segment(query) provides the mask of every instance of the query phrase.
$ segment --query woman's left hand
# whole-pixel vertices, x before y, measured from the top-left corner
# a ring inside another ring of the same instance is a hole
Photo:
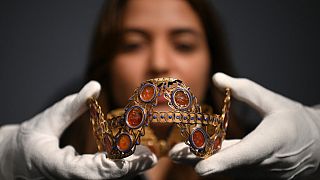
[[[203,176],[219,173],[225,173],[240,176],[262,178],[280,178],[291,179],[297,176],[311,174],[317,170],[320,162],[320,109],[308,107],[268,90],[257,84],[247,79],[233,78],[221,73],[218,73],[213,76],[213,80],[217,87],[222,89],[228,87],[232,89],[232,96],[246,103],[258,111],[264,120],[249,134],[241,140],[225,140],[222,145],[222,149],[217,153],[206,159],[201,160],[186,150],[187,146],[180,144],[176,145],[169,153],[173,160],[182,162],[191,161],[197,161],[195,168],[196,172]]]

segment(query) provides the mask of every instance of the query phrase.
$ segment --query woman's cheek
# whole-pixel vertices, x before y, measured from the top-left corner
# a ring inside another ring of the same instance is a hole
[[[143,77],[143,65],[142,60],[137,57],[133,56],[129,56],[127,55],[125,56],[120,56],[115,59],[114,62],[112,69],[113,69],[113,82],[112,86],[115,98],[115,99],[120,105],[124,105],[126,104],[128,99],[132,94],[135,88],[139,86],[140,82],[144,80]]]
[[[203,97],[207,87],[208,83],[208,78],[209,74],[210,64],[209,56],[205,53],[198,53],[200,54],[195,54],[184,59],[180,61],[179,65],[181,69],[181,73],[180,76],[191,89],[191,90],[196,96],[200,102]]]

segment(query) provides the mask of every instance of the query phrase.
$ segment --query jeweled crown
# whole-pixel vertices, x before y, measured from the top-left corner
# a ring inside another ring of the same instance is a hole
[[[105,118],[100,106],[94,98],[90,98],[88,102],[90,110],[90,118],[99,151],[105,151],[108,158],[115,159],[120,159],[129,156],[134,153],[136,146],[141,143],[141,139],[145,134],[145,129],[151,122],[166,123],[173,123],[178,126],[185,143],[190,147],[191,152],[200,157],[206,157],[210,156],[216,152],[221,148],[221,144],[225,137],[229,118],[230,98],[231,89],[227,88],[221,115],[202,112],[201,106],[198,104],[197,99],[190,90],[181,80],[170,78],[158,78],[145,81],[137,88],[129,99],[124,111],[113,111],[107,114],[107,118]],[[157,104],[157,97],[163,95],[168,101],[168,106],[173,110],[165,112],[153,111]]]

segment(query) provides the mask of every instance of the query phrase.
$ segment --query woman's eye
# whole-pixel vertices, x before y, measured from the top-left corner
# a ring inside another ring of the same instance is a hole
[[[179,52],[184,52],[186,53],[194,51],[196,47],[195,46],[195,45],[187,43],[179,43],[175,45],[176,50],[181,51]]]
[[[121,49],[123,53],[124,52],[133,52],[139,50],[142,46],[142,44],[140,43],[127,43],[123,44]]]

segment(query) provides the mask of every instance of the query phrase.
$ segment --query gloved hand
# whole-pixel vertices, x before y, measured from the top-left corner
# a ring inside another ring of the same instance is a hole
[[[86,111],[87,107],[86,102],[89,97],[93,96],[97,97],[101,88],[99,83],[93,81],[88,83],[78,94],[68,96],[48,109],[29,120],[24,122],[20,125],[7,125],[0,128],[0,179],[14,179],[18,178],[27,179],[41,179],[45,177],[51,179],[71,178],[76,179],[82,178],[91,179],[109,179],[122,177],[135,174],[147,169],[153,166],[157,160],[155,156],[146,147],[138,146],[134,154],[122,160],[111,160],[106,158],[105,154],[101,153],[92,154],[78,155],[73,146],[67,146],[63,148],[59,148],[59,138],[65,129],[80,115]]]
[[[171,150],[170,155],[173,160],[186,162],[199,161],[195,167],[196,172],[203,176],[219,173],[225,173],[240,176],[262,178],[280,178],[291,179],[299,175],[303,175],[310,174],[316,171],[319,165],[320,157],[320,109],[305,106],[299,103],[284,97],[264,88],[250,80],[233,78],[221,73],[218,73],[213,76],[213,80],[217,87],[223,89],[230,86],[232,92],[232,96],[246,103],[258,111],[261,115],[263,119],[259,125],[249,134],[241,140],[224,140],[221,151],[206,159],[200,160],[188,152],[185,145],[179,144]]]

